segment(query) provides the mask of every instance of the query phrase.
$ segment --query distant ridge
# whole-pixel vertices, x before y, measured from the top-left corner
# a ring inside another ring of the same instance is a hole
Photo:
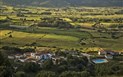
[[[76,7],[80,6],[84,6],[97,7],[112,7],[112,6],[116,7],[114,6],[119,7],[123,7],[123,0],[0,0],[0,3],[7,4],[7,5],[20,6],[35,6],[50,7],[65,7],[72,6],[72,7],[76,6]]]

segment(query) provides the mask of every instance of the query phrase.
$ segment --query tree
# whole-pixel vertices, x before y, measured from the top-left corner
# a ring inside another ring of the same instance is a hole
[[[25,73],[26,72],[20,71],[19,71],[15,73],[15,77],[27,77]]]
[[[90,73],[86,71],[84,71],[80,73],[80,77],[90,77]]]
[[[79,77],[78,73],[73,71],[66,71],[62,73],[61,74],[59,77]]]
[[[8,51],[8,53],[19,52],[20,54],[21,49],[17,47],[4,46],[1,48]]]
[[[9,38],[12,38],[14,36],[10,35],[9,34]]]
[[[66,71],[68,69],[67,66],[68,65],[61,65],[57,67],[57,72],[60,73]]]
[[[38,64],[31,62],[28,63],[25,63],[24,66],[25,67],[23,67],[25,72],[36,72],[40,70],[39,66],[40,67]]]
[[[62,73],[61,74],[59,77],[90,77],[90,76],[89,72],[85,71],[81,72],[70,71],[66,71]]]
[[[51,69],[53,65],[53,63],[51,59],[47,60],[43,63],[42,67],[44,67],[42,68],[46,70],[47,69]]]
[[[25,48],[20,51],[25,52],[34,52],[36,50],[32,48]]]
[[[57,77],[55,73],[50,71],[43,71],[39,72],[36,76],[37,77]]]
[[[0,77],[12,77],[13,75],[13,71],[14,71],[12,66],[10,62],[4,54],[0,51]]]

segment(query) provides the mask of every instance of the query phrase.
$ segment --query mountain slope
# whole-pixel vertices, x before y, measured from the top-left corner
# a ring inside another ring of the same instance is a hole
[[[22,6],[20,5],[24,5],[27,6],[25,5],[37,6],[52,7],[59,7],[74,6],[98,6],[96,7],[102,6],[106,6],[104,7],[109,6],[118,6],[122,7],[123,5],[123,0],[3,0],[1,1],[5,4],[17,6],[18,5]]]

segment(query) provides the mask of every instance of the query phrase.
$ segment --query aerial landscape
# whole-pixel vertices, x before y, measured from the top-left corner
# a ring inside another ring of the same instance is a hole
[[[123,0],[0,0],[0,77],[123,77]]]

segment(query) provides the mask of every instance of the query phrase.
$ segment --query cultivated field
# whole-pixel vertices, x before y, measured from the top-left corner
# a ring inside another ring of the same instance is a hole
[[[68,8],[46,8],[32,7],[18,8],[14,8],[10,6],[2,6],[0,12],[0,37],[1,42],[0,47],[5,46],[16,46],[20,47],[29,46],[37,46],[41,47],[43,46],[47,47],[62,48],[71,49],[73,48],[78,49],[84,51],[94,51],[99,49],[100,48],[104,48],[114,50],[123,51],[123,35],[122,31],[123,25],[123,8],[106,8],[102,7],[96,8],[87,7],[73,8],[74,7]],[[11,28],[10,25],[23,26],[29,26],[29,28],[23,29],[15,28]],[[71,25],[68,27],[66,26]]]

